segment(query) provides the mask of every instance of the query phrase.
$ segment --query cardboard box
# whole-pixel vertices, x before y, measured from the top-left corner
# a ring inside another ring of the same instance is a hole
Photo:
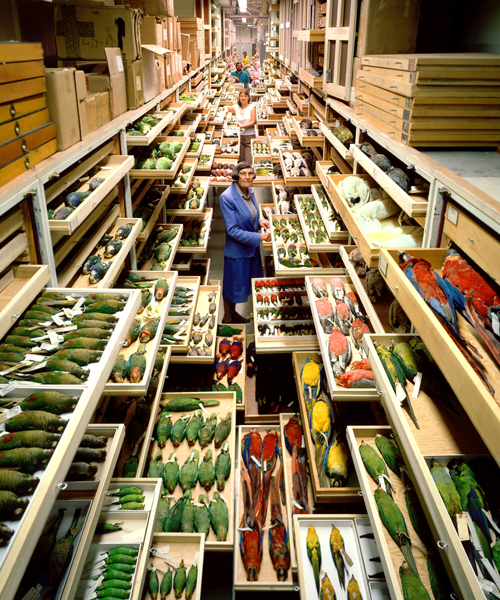
[[[198,30],[203,31],[203,21],[201,18],[193,17],[178,17],[178,20],[183,30],[191,30],[195,31]]]
[[[101,92],[96,94],[97,108],[97,122],[99,128],[106,124],[111,120],[110,109],[110,92]]]
[[[105,48],[107,63],[98,63],[94,65],[83,66],[86,73],[87,87],[88,91],[92,93],[109,92],[111,120],[126,112],[127,108],[127,97],[124,65],[121,53],[119,48]]]
[[[190,61],[192,69],[197,69],[199,66],[199,51],[196,44],[196,40],[191,40],[189,43],[189,47]]]
[[[61,151],[73,145],[81,139],[77,96],[75,82],[75,68],[65,69],[54,68],[45,70],[45,76],[47,89],[46,96],[50,117],[56,127],[57,150]]]
[[[182,50],[181,31],[181,27],[179,22],[176,22],[174,31],[175,41],[176,46],[175,49],[176,51],[180,51]]]
[[[156,95],[160,94],[166,89],[165,84],[165,60],[164,56],[156,56],[156,68],[157,82]]]
[[[142,65],[143,74],[144,102],[148,102],[156,96],[157,84],[158,79],[157,74],[156,55],[162,56],[170,51],[166,49],[155,45],[142,45],[143,54]]]
[[[180,33],[181,41],[181,45],[182,59],[185,61],[189,61],[189,55],[190,51],[189,47],[190,41],[190,36],[185,34]]]
[[[85,99],[87,95],[87,91],[85,73],[82,71],[77,69],[75,72],[75,83],[80,129],[80,135],[82,140],[89,132],[87,120],[87,116],[85,103]]]
[[[85,104],[87,120],[88,128],[89,133],[97,129],[97,100],[96,95],[87,95],[85,99]]]
[[[126,88],[127,100],[127,107],[129,110],[138,108],[144,104],[144,97],[142,79],[142,59],[139,60],[125,63]]]
[[[168,20],[168,30],[167,34],[168,40],[168,44],[167,48],[172,51],[174,51],[175,42],[174,39],[174,30],[175,18],[171,17],[168,17],[167,22]]]
[[[172,61],[171,54],[166,54],[165,57],[165,81],[166,89],[170,89],[173,85],[172,65]]]
[[[146,16],[142,18],[141,27],[141,44],[153,44],[164,47],[163,36],[163,19],[152,16]]]
[[[141,58],[141,41],[140,24],[142,16],[141,11],[127,6],[102,7],[89,5],[54,4],[54,18],[55,22],[57,54],[59,58],[64,59],[77,58],[85,60],[105,60],[104,49],[108,47],[116,48],[120,47],[124,60],[131,61]]]

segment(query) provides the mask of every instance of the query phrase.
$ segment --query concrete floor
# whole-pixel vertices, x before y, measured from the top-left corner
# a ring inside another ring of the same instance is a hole
[[[458,149],[435,149],[421,150],[421,152],[446,168],[454,172],[475,186],[495,199],[500,201],[500,154],[493,149],[478,149],[470,148],[466,150]]]

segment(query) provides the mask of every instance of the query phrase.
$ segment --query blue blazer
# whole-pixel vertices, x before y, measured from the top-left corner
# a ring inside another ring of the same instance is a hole
[[[230,258],[250,258],[254,256],[256,248],[260,246],[259,216],[254,220],[248,208],[241,197],[234,182],[230,187],[220,195],[220,206],[226,230],[226,238],[225,243],[224,256]],[[258,208],[254,193],[250,191],[251,198],[257,210]]]

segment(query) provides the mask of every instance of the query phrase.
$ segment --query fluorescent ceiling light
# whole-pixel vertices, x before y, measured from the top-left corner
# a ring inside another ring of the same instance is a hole
[[[244,16],[242,19],[243,24],[244,22],[245,24],[247,20]]]
[[[241,12],[246,12],[247,10],[247,0],[238,0],[238,5]]]

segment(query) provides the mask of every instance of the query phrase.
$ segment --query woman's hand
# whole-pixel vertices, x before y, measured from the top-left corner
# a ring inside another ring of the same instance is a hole
[[[260,227],[263,227],[264,229],[268,229],[270,228],[270,224],[268,220],[266,219],[264,219],[260,221]]]
[[[266,242],[272,241],[271,240],[271,235],[270,231],[265,231],[267,232],[262,232],[260,235],[260,240]]]

